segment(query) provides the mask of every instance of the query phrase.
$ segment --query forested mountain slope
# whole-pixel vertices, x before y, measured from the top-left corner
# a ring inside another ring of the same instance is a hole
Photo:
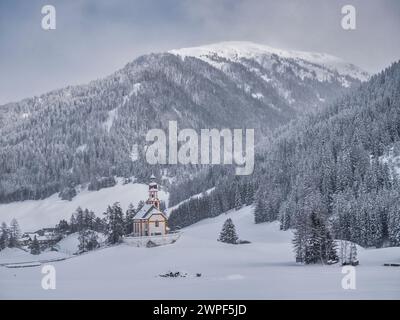
[[[326,60],[307,61],[316,54],[289,56],[283,52],[256,52],[251,48],[243,52],[243,43],[219,45],[227,50],[219,57],[217,52],[208,60],[201,56],[182,55],[181,51],[147,55],[140,57],[105,79],[94,81],[86,85],[69,87],[0,107],[0,202],[45,198],[53,193],[66,190],[67,194],[75,194],[70,189],[77,185],[93,181],[95,186],[103,184],[95,182],[102,177],[122,176],[127,177],[134,176],[140,180],[145,179],[153,172],[160,177],[160,168],[147,165],[143,156],[139,153],[139,161],[132,162],[133,145],[143,146],[148,128],[168,128],[168,120],[177,120],[180,128],[256,128],[259,138],[298,115],[328,104],[345,90],[358,85],[367,75],[352,65],[343,63],[326,66]],[[168,174],[178,179],[189,168],[178,166],[168,166]],[[233,50],[242,51],[241,57],[225,54]]]
[[[306,217],[316,211],[331,227],[336,238],[352,240],[364,246],[400,245],[400,193],[398,176],[381,157],[389,150],[398,149],[400,141],[400,62],[397,62],[325,110],[311,116],[305,117],[286,126],[265,142],[263,148],[257,151],[254,179],[229,176],[220,179],[212,177],[219,182],[214,192],[200,199],[188,202],[171,214],[170,222],[179,226],[186,225],[203,218],[234,207],[239,207],[244,203],[255,202],[255,222],[281,220],[283,230],[291,227],[306,228]],[[171,192],[179,192],[178,185]]]

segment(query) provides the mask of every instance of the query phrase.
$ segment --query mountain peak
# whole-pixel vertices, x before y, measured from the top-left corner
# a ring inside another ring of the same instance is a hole
[[[272,47],[267,45],[254,43],[247,41],[227,41],[200,46],[177,49],[168,52],[184,58],[188,56],[198,58],[208,62],[216,56],[230,60],[235,61],[242,59],[253,59],[259,62],[263,59],[275,55],[285,59],[291,59],[297,62],[306,62],[309,64],[314,64],[338,73],[343,76],[348,76],[361,81],[365,81],[369,78],[369,74],[360,68],[337,57],[326,53],[286,50]]]

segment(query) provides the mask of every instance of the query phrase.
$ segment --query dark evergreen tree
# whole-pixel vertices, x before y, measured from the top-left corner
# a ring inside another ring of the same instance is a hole
[[[64,235],[68,234],[71,230],[70,231],[70,226],[66,220],[62,219],[56,226],[55,228],[55,232],[59,235]]]
[[[299,215],[297,219],[296,226],[294,233],[293,243],[295,252],[296,262],[305,263],[307,263],[306,262],[308,258],[306,258],[308,242],[309,232],[309,226],[308,219],[309,218],[304,215]]]
[[[338,261],[338,257],[336,251],[336,245],[322,217],[314,209],[307,217],[307,215],[299,217],[299,221],[295,232],[295,236],[293,241],[296,253],[296,260],[309,264],[320,263],[333,263]]]
[[[104,214],[106,218],[106,228],[107,242],[110,244],[115,244],[121,242],[123,236],[125,231],[124,216],[123,212],[119,204],[115,202],[113,206],[108,206],[107,210]]]
[[[94,229],[92,230],[102,233],[104,233],[105,229],[105,224],[104,220],[99,217],[96,217],[94,221]]]
[[[224,224],[218,240],[219,241],[226,243],[233,244],[237,244],[238,238],[237,234],[236,233],[235,225],[233,223],[232,219],[228,218],[225,222]]]
[[[74,214],[72,214],[70,220],[70,229],[71,233],[77,232],[78,230],[77,221]]]
[[[9,231],[9,241],[8,246],[12,248],[15,247],[19,247],[20,243],[21,232],[20,229],[19,225],[16,219],[15,218],[11,220]]]
[[[392,201],[389,209],[388,224],[388,235],[390,243],[393,246],[400,246],[400,201],[394,202],[396,201]]]
[[[30,253],[34,255],[36,255],[40,254],[41,251],[39,241],[38,242],[37,238],[35,234],[34,238],[31,243],[29,247],[30,249]]]
[[[80,230],[78,239],[79,241],[79,245],[78,247],[80,252],[85,252],[93,250],[99,247],[98,236],[96,232],[92,230],[88,229]]]
[[[254,211],[255,223],[259,223],[267,221],[266,220],[266,208],[265,199],[261,197],[263,196],[260,194],[261,195],[257,195],[255,207]]]
[[[242,206],[243,205],[242,202],[242,195],[240,191],[240,187],[238,186],[236,186],[235,191],[235,210],[239,210]]]
[[[0,250],[2,250],[8,247],[9,241],[9,230],[6,223],[4,222],[2,222],[0,230]]]
[[[132,233],[133,231],[133,219],[136,212],[135,208],[132,203],[131,203],[128,208],[125,215],[125,234],[127,235]]]
[[[350,247],[350,264],[354,266],[354,265],[358,265],[359,263],[357,255],[357,248],[355,243],[352,243]]]

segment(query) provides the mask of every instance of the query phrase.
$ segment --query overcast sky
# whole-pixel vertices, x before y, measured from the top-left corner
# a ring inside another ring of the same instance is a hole
[[[400,0],[394,0],[256,0],[80,0],[0,0],[0,104],[17,100],[71,84],[81,84],[110,74],[141,54],[229,40],[251,41],[281,48],[324,52],[332,54],[354,63],[370,72],[377,72],[400,58]],[[45,31],[41,28],[41,7],[47,4],[55,5],[57,15],[57,30]],[[346,4],[355,5],[357,12],[357,29],[352,31],[341,29],[341,7]]]

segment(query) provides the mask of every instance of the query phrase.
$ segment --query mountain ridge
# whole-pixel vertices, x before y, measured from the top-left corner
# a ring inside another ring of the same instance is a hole
[[[275,55],[260,61],[246,58],[239,61],[228,60],[222,57],[214,57],[214,61],[224,63],[222,69],[195,57],[181,58],[175,54],[161,53],[141,56],[106,78],[93,81],[85,85],[71,86],[3,106],[0,110],[0,173],[2,177],[0,184],[0,202],[42,198],[63,190],[107,176],[135,177],[145,182],[152,171],[160,172],[161,166],[154,167],[138,161],[133,163],[130,156],[133,145],[144,146],[146,132],[152,128],[166,129],[170,120],[179,121],[179,128],[255,128],[260,138],[276,128],[301,114],[325,107],[343,93],[360,84],[360,80],[348,78],[349,88],[343,86],[340,76],[332,74],[330,81],[320,81],[314,77],[302,77],[296,72],[300,70],[309,74],[313,73],[298,62]],[[168,168],[170,176],[185,176],[188,168]]]
[[[331,54],[316,52],[290,50],[286,50],[272,47],[267,45],[259,44],[247,41],[226,41],[195,47],[190,47],[170,50],[169,52],[183,57],[190,56],[206,60],[207,56],[215,54],[229,59],[236,60],[242,58],[256,58],[265,55],[277,55],[288,59],[301,60],[316,64],[320,64],[343,75],[347,75],[360,80],[361,81],[366,81],[370,76],[368,73],[357,66]]]

